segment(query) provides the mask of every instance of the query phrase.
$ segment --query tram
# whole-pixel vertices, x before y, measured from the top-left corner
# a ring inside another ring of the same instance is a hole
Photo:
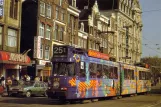
[[[107,97],[127,95],[141,93],[145,93],[149,91],[150,91],[151,86],[150,79],[150,72],[148,69],[131,65],[121,63],[117,62],[109,61],[109,56],[105,54],[96,51],[90,50],[87,52],[81,49],[72,47],[73,46],[54,46],[53,49],[53,56],[52,60],[53,68],[53,73],[48,82],[49,86],[47,91],[48,97],[54,99],[58,99],[61,101],[67,101],[65,100],[71,101],[75,100],[94,99],[105,98]]]

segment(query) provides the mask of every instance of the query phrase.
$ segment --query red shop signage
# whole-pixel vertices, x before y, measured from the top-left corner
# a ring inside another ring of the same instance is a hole
[[[0,60],[3,61],[17,62],[26,63],[30,63],[31,62],[30,58],[26,55],[19,54],[15,53],[11,53],[2,51],[0,51]]]

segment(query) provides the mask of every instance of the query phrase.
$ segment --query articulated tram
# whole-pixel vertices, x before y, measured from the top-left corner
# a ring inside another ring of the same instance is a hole
[[[88,52],[84,51],[81,49],[75,48],[71,46],[54,46],[53,51],[53,56],[52,60],[53,68],[53,74],[49,79],[49,86],[47,91],[48,97],[54,99],[58,99],[62,101],[63,101],[69,100],[67,101],[77,100],[92,99],[107,98],[105,97],[120,96],[140,93],[147,93],[151,88],[150,72],[149,69],[121,63],[117,62],[109,61],[109,56],[105,54],[90,50]]]

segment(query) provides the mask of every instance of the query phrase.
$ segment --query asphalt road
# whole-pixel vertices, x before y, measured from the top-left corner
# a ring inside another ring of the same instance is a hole
[[[80,107],[84,106],[89,107],[161,107],[161,95],[156,95],[152,94],[154,95],[141,95],[130,97],[124,97],[120,99],[114,100],[115,99],[110,99],[101,101],[93,102],[93,103],[88,101],[83,104],[75,103],[77,104],[69,104],[69,103],[61,105],[58,101],[56,101],[43,97],[37,97],[27,98],[9,97],[1,97],[0,100],[0,107]]]

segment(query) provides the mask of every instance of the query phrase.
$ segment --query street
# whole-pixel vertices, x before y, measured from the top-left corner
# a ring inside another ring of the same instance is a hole
[[[156,95],[152,94],[154,95],[141,95],[130,97],[124,97],[120,99],[114,100],[115,99],[110,99],[102,101],[93,102],[86,102],[83,104],[75,103],[77,104],[72,104],[66,103],[68,104],[61,105],[56,101],[43,97],[37,97],[27,98],[9,97],[1,97],[0,100],[0,105],[4,107],[55,107],[63,107],[61,106],[68,107],[82,107],[80,106],[96,107],[100,106],[101,107],[134,107],[161,107],[161,95]]]

